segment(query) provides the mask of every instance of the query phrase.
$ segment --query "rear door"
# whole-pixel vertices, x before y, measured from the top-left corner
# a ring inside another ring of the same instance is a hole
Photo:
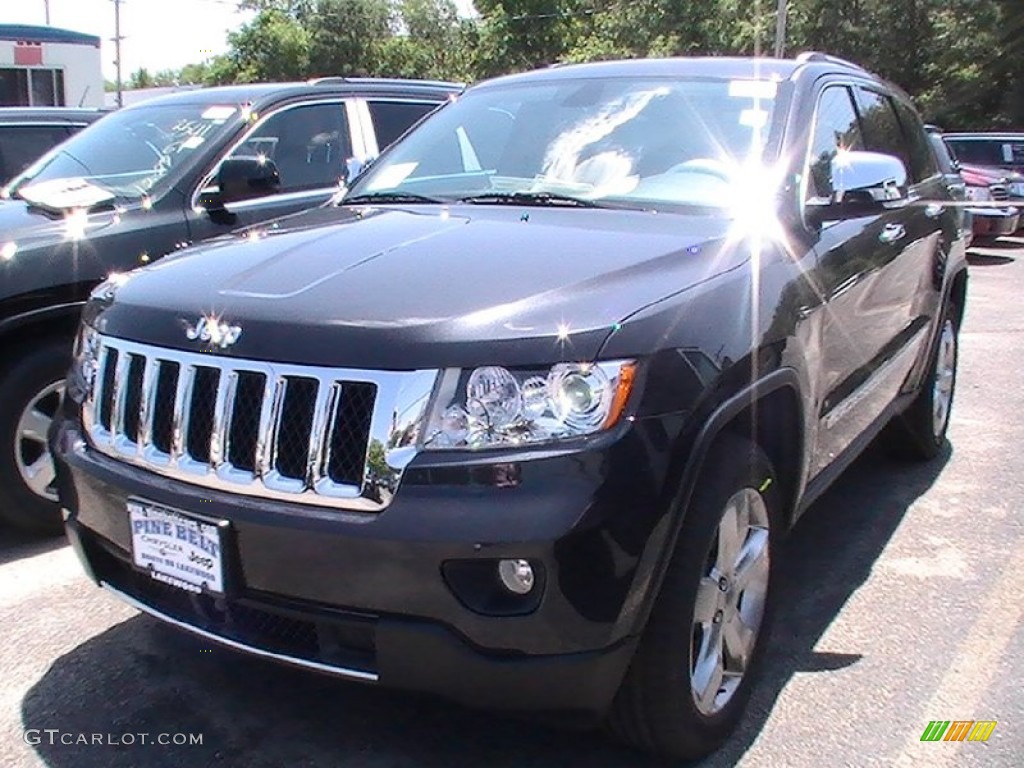
[[[811,474],[817,474],[871,425],[897,394],[913,364],[925,334],[915,295],[926,274],[923,259],[932,229],[917,206],[907,205],[890,208],[882,213],[824,224],[815,245],[823,303],[822,337],[817,444]],[[809,198],[829,198],[835,190],[830,170],[831,161],[841,150],[870,150],[898,156],[909,169],[912,196],[922,193],[914,188],[911,151],[893,105],[885,94],[865,91],[860,85],[835,83],[826,86],[819,96],[806,172]]]

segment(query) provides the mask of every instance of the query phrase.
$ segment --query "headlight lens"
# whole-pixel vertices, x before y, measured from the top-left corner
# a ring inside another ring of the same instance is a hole
[[[68,381],[69,386],[68,393],[72,400],[79,403],[83,402],[94,385],[98,371],[99,361],[99,337],[96,331],[86,323],[81,323],[74,343],[72,365]]]
[[[563,363],[546,370],[512,370],[497,366],[486,366],[470,370],[448,370],[444,374],[436,403],[429,421],[424,446],[429,449],[487,448],[538,443],[592,434],[613,426],[620,418],[634,381],[635,361],[612,361],[595,363]]]

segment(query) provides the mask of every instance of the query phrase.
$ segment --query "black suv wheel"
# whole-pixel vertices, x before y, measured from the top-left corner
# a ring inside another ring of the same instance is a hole
[[[893,419],[887,431],[888,442],[894,452],[900,457],[919,460],[930,460],[940,453],[946,440],[955,388],[958,359],[958,338],[957,309],[952,303],[947,303],[939,328],[939,334],[933,349],[927,376],[922,383],[920,391],[911,406],[903,413]]]
[[[779,499],[773,466],[758,445],[734,436],[722,436],[710,452],[679,538],[679,542],[645,633],[616,701],[610,723],[614,731],[627,742],[647,751],[688,759],[704,756],[721,746],[740,718],[768,632]]]
[[[29,353],[18,357],[14,363],[0,371],[0,390],[4,395],[0,419],[0,520],[27,532],[43,535],[57,535],[63,530],[54,481],[54,468],[46,440],[49,424],[57,414],[64,396],[64,381],[69,362],[69,351],[64,341],[48,340]]]

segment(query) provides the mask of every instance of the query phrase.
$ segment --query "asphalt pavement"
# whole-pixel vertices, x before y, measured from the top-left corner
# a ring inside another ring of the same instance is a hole
[[[1013,766],[1024,766],[1024,442],[1024,238],[974,252],[949,448],[928,465],[895,463],[874,445],[800,522],[788,542],[780,583],[781,605],[765,668],[740,731],[706,766]],[[436,700],[346,683],[240,656],[165,627],[89,584],[64,541],[31,541],[0,530],[0,766],[70,768],[189,766],[342,766],[346,768],[560,767],[617,768],[664,765],[594,734],[552,729],[534,723],[462,709]],[[929,720],[995,720],[988,742],[920,742]]]

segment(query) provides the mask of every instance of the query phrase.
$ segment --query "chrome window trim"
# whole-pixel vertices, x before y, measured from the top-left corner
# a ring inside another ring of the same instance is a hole
[[[75,122],[53,121],[0,121],[0,129],[8,127],[28,127],[32,128],[43,127],[51,128],[52,127],[71,127],[84,128],[91,124],[91,122]]]
[[[97,372],[82,404],[82,421],[89,447],[109,457],[179,481],[228,493],[356,512],[379,512],[389,505],[397,491],[404,469],[419,451],[419,437],[440,373],[436,370],[383,371],[298,365],[220,356],[137,343],[97,334]],[[329,459],[330,432],[346,383],[369,383],[377,386],[363,462],[362,482],[359,486],[339,483],[319,471]],[[288,377],[316,379],[318,385],[304,479],[284,477],[274,468],[273,445],[282,414]],[[252,472],[234,466],[225,458],[230,426],[231,391],[238,371],[262,374],[265,380]],[[221,373],[215,402],[209,461],[198,461],[189,455],[186,443],[191,388],[196,367],[215,368]],[[152,442],[156,381],[155,359],[179,365],[172,416],[170,452],[162,452]],[[143,372],[138,429],[134,439],[123,433],[130,356],[143,356],[146,362]],[[112,349],[117,352],[116,374],[112,388],[110,430],[99,421],[97,389],[103,386],[103,372]],[[371,458],[375,442],[383,453],[383,463]]]

